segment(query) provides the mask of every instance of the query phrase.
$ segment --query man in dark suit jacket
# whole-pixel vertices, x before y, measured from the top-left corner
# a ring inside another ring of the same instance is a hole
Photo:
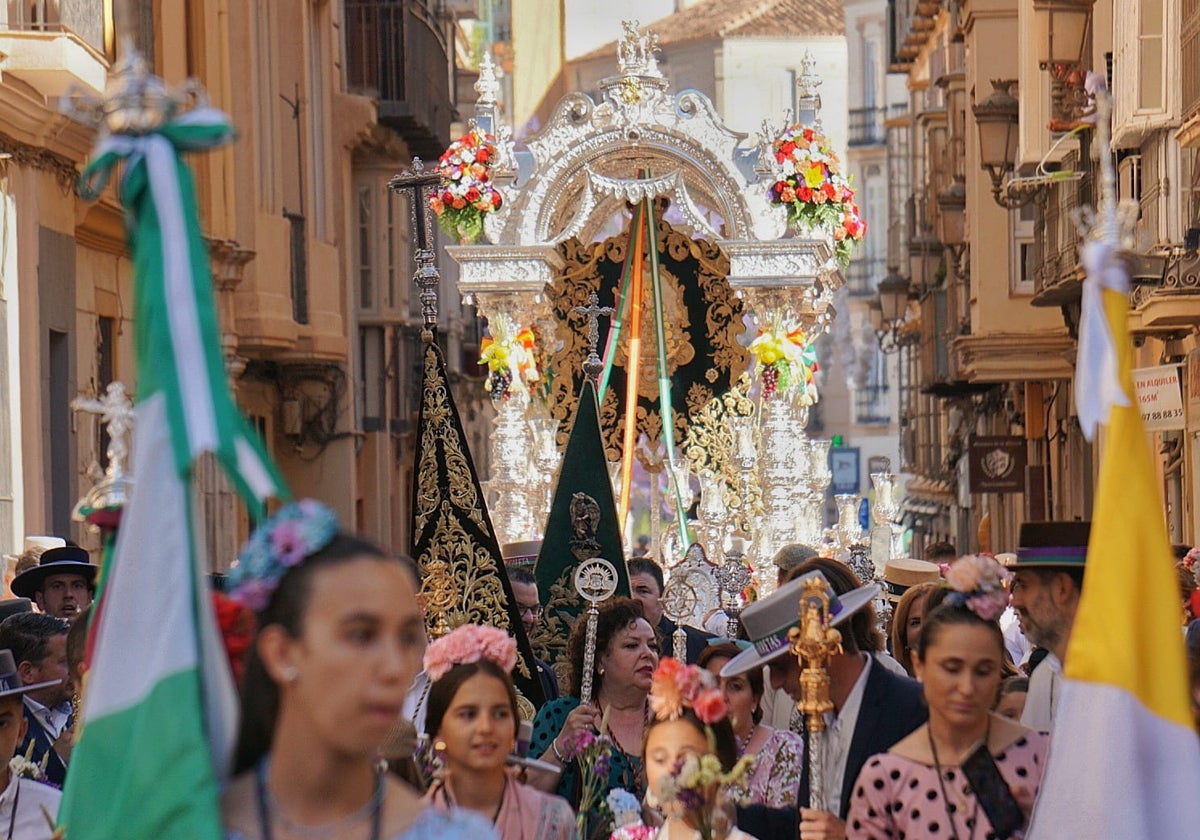
[[[916,728],[927,718],[920,686],[915,681],[889,673],[871,654],[879,645],[872,602],[880,590],[874,585],[861,586],[851,569],[833,559],[813,558],[794,569],[788,582],[769,597],[749,605],[741,615],[742,625],[754,645],[725,664],[720,676],[730,677],[767,664],[773,689],[786,691],[795,701],[801,699],[800,666],[790,649],[789,632],[799,624],[798,599],[812,597],[806,589],[819,579],[826,585],[830,624],[841,632],[842,653],[830,657],[827,670],[834,712],[823,737],[825,765],[824,810],[809,808],[808,763],[806,759],[797,798],[800,808],[799,834],[801,838],[845,838],[844,819],[857,776],[869,756],[885,751]]]
[[[661,656],[673,656],[673,638],[678,626],[663,613],[662,597],[665,588],[662,568],[648,557],[637,557],[628,561],[627,566],[632,597],[642,605],[644,618],[656,629],[662,649]],[[686,663],[695,664],[701,654],[714,637],[699,629],[686,625],[682,628],[686,637]]]
[[[42,685],[37,691],[29,691],[24,698],[24,716],[28,724],[26,736],[15,753],[24,756],[32,743],[31,759],[39,764],[46,759],[45,780],[59,787],[65,782],[66,762],[55,745],[72,724],[65,640],[70,626],[66,620],[45,614],[28,612],[11,616],[0,623],[0,647],[11,650],[23,685]]]

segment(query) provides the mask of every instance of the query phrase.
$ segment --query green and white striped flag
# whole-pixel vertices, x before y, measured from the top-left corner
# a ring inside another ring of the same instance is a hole
[[[218,781],[227,768],[236,732],[236,697],[204,577],[204,551],[192,493],[193,464],[201,453],[215,452],[248,504],[258,511],[267,497],[287,494],[256,433],[239,413],[229,391],[219,341],[206,245],[201,238],[191,174],[179,153],[211,148],[229,141],[232,129],[222,113],[203,106],[173,119],[153,133],[140,136],[113,135],[102,140],[81,179],[80,193],[96,196],[118,163],[125,164],[120,194],[127,216],[134,265],[138,388],[133,453],[133,491],[102,580],[90,627],[88,685],[83,707],[84,728],[72,755],[59,820],[72,840],[158,840],[162,838],[221,840]]]

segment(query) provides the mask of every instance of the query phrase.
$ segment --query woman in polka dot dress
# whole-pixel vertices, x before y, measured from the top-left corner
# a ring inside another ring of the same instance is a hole
[[[869,759],[855,783],[846,825],[849,838],[946,838],[956,840],[997,836],[960,766],[978,744],[985,741],[1006,784],[1027,817],[1042,778],[1048,737],[992,713],[1002,676],[1005,645],[996,617],[1007,596],[1001,584],[986,590],[992,575],[998,583],[1005,573],[991,558],[973,557],[960,559],[946,576],[954,591],[924,618],[914,664],[929,707],[929,721],[885,753]],[[961,570],[957,582],[953,570],[966,561],[972,566]]]

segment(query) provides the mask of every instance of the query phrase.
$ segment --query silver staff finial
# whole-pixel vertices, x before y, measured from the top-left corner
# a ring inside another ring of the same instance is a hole
[[[588,322],[587,338],[589,347],[589,353],[583,365],[584,373],[598,384],[599,377],[603,370],[604,365],[597,351],[599,340],[599,329],[598,320],[601,315],[613,315],[613,308],[599,306],[597,293],[593,291],[589,294],[587,306],[575,306],[570,314],[587,318]]]

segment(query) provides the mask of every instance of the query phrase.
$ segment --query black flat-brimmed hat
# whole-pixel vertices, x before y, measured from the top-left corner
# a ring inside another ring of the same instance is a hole
[[[742,626],[751,640],[753,646],[743,651],[725,664],[719,676],[726,678],[736,676],[768,663],[790,652],[789,631],[799,625],[800,597],[806,581],[816,577],[824,583],[829,599],[829,620],[831,627],[842,623],[868,604],[878,595],[880,589],[877,584],[866,584],[840,596],[836,595],[825,576],[820,571],[813,571],[790,581],[770,596],[747,606],[740,616]]]
[[[90,562],[88,552],[80,546],[67,546],[48,549],[41,555],[38,565],[23,572],[15,577],[9,587],[15,596],[32,599],[36,592],[40,591],[46,578],[53,575],[67,574],[80,575],[86,578],[90,586],[94,586],[96,574],[98,567]]]
[[[62,685],[62,680],[54,680],[28,685],[23,685],[18,673],[14,657],[11,651],[7,649],[0,649],[0,698],[16,695],[21,695],[45,688]]]
[[[1016,562],[1009,566],[1014,569],[1029,568],[1081,568],[1085,566],[1090,529],[1090,521],[1045,521],[1022,523],[1020,530]]]

